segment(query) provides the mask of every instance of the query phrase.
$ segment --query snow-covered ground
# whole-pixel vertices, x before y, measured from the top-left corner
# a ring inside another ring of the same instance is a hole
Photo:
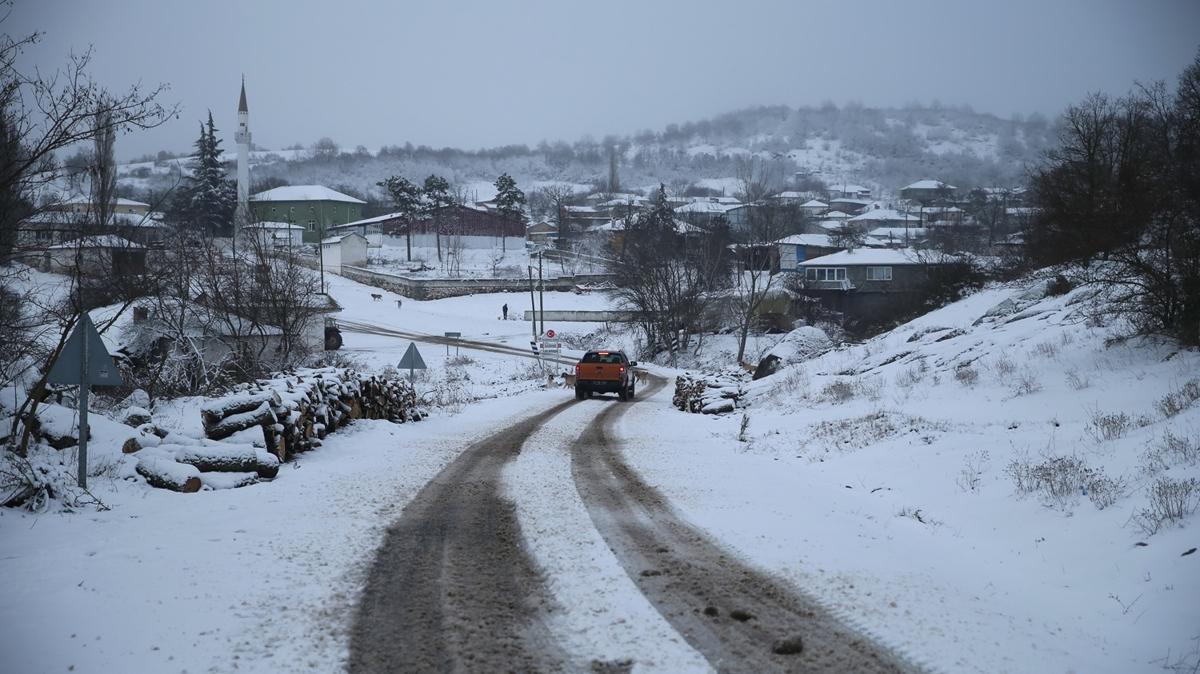
[[[1136,524],[1157,480],[1200,478],[1200,402],[1166,417],[1157,402],[1200,376],[1200,354],[1145,340],[1105,343],[1110,333],[1078,319],[1078,296],[1020,299],[1022,288],[991,288],[863,344],[837,350],[751,385],[751,406],[724,417],[685,414],[670,406],[671,387],[627,410],[618,427],[627,460],[685,516],[741,556],[821,599],[851,623],[935,671],[1135,672],[1200,661],[1199,554],[1181,555],[1197,545],[1194,516],[1149,534]],[[418,345],[430,369],[418,377],[417,389],[446,403],[424,422],[401,425],[362,421],[329,436],[322,447],[283,467],[278,480],[241,489],[174,494],[123,479],[119,441],[134,430],[94,416],[96,469],[91,491],[112,509],[38,515],[0,509],[0,622],[0,671],[331,671],[346,654],[345,631],[364,571],[383,532],[417,490],[474,439],[570,396],[564,389],[543,390],[535,361],[502,354],[464,350],[460,359],[439,345]],[[637,591],[594,528],[572,484],[568,444],[606,402],[572,406],[534,437],[504,474],[532,551],[561,607],[551,628],[577,662],[634,659],[637,671],[706,671],[707,665]],[[327,274],[346,319],[414,333],[462,332],[464,337],[528,348],[531,323],[500,318],[503,303],[518,317],[529,304],[528,293],[490,294],[421,302],[391,294]],[[344,352],[371,370],[397,364],[408,340],[346,331]],[[632,336],[618,325],[551,323],[571,349],[632,345]],[[611,309],[606,294],[546,293],[546,309]],[[198,402],[185,400],[155,410],[184,432],[198,421]],[[1019,494],[1014,475],[1035,483],[1038,468],[1064,488]],[[732,336],[708,336],[704,362],[732,348]],[[751,354],[770,349],[777,337],[754,338]],[[1018,300],[977,325],[976,321],[1009,298]]]
[[[658,394],[659,405],[636,405],[621,421],[627,458],[689,518],[751,560],[821,598],[852,623],[937,671],[1157,672],[1164,664],[1200,663],[1200,554],[1181,555],[1198,544],[1193,518],[1149,534],[1137,524],[1156,480],[1200,478],[1200,403],[1167,418],[1155,403],[1200,375],[1200,354],[1142,340],[1105,346],[1106,331],[1080,321],[1072,296],[1046,299],[975,327],[974,321],[1019,290],[987,290],[858,347],[837,351],[754,384],[759,394],[743,414],[711,418],[670,410],[670,390]],[[1013,476],[1031,471],[1060,490],[1019,493]]]

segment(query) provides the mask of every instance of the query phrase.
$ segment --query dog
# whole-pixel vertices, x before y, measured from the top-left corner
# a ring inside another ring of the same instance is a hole
[[[373,301],[381,301],[382,299],[382,294],[371,293],[371,297]]]
[[[640,385],[645,384],[648,380],[648,375],[644,371],[638,370],[634,370],[635,382]]]

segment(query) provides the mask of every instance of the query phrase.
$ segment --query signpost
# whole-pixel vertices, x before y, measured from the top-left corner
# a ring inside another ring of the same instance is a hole
[[[458,340],[461,340],[461,332],[445,332],[444,335],[447,338],[456,340],[456,356],[460,354],[460,347],[457,343]],[[446,354],[449,358],[449,347],[450,345],[448,341],[446,344]]]
[[[548,338],[552,339],[556,336],[556,332],[552,329],[545,331],[545,336]]]
[[[47,376],[47,383],[79,386],[78,406],[79,410],[78,483],[81,488],[86,488],[87,464],[87,445],[89,437],[88,414],[88,403],[90,384],[119,386],[124,383],[88,314],[83,313]]]
[[[410,383],[414,382],[414,373],[415,369],[428,369],[413,341],[410,345],[402,358],[398,366],[401,370],[406,368],[410,370]]]

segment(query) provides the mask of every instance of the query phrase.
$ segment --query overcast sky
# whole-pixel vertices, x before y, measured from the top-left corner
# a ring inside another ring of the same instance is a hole
[[[229,147],[235,122],[239,78],[245,73],[254,141],[270,149],[330,136],[345,148],[405,143],[466,148],[636,132],[761,104],[816,105],[827,100],[883,106],[938,100],[1004,116],[1037,112],[1053,116],[1091,90],[1124,93],[1134,80],[1174,79],[1200,47],[1200,0],[782,1],[477,1],[362,2],[355,0],[190,0],[18,0],[3,30],[12,35],[44,30],[45,40],[27,54],[25,65],[58,68],[68,50],[95,46],[94,75],[106,86],[118,89],[137,81],[171,84],[165,101],[181,104],[181,118],[157,130],[121,137],[117,154],[128,157],[162,149],[186,150],[197,135],[197,123],[210,107]]]

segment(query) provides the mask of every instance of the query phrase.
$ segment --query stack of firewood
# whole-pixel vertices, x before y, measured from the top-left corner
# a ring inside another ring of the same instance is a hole
[[[746,395],[745,386],[746,377],[727,372],[711,374],[685,373],[677,377],[673,403],[680,410],[693,413],[718,414],[730,412],[737,408]]]
[[[262,427],[265,446],[282,461],[318,446],[327,434],[357,418],[383,419],[399,423],[420,420],[424,416],[412,387],[406,382],[374,375],[362,376],[350,370],[335,368],[304,370],[244,386],[229,395],[209,402],[200,410],[207,438],[219,440],[254,426]]]
[[[225,487],[239,486],[274,477],[280,463],[319,446],[326,435],[358,418],[383,419],[398,423],[421,420],[424,416],[413,388],[406,381],[371,375],[360,375],[343,367],[301,370],[240,386],[228,395],[210,401],[200,408],[206,440],[177,445],[174,436],[169,436],[153,450],[140,454],[137,470],[151,485],[181,491],[196,491],[205,483]],[[261,429],[263,450],[246,443],[252,441],[240,435],[230,440],[236,434],[256,427]],[[126,451],[138,451],[144,447],[134,443]],[[226,473],[222,479],[206,476],[211,473]]]

